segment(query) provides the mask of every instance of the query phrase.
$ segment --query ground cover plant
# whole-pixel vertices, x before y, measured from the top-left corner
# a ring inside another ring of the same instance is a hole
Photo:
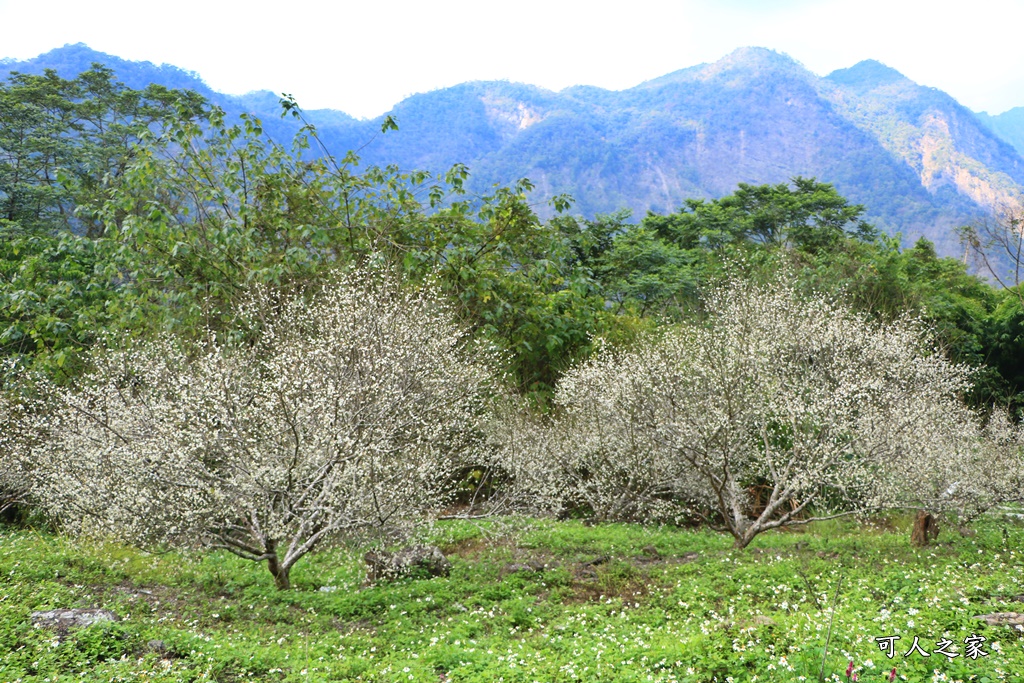
[[[454,563],[450,577],[364,585],[360,547],[339,547],[317,554],[294,569],[292,591],[277,592],[262,569],[225,552],[147,554],[115,544],[80,543],[32,529],[0,527],[0,681],[210,680],[331,681],[785,681],[844,680],[849,661],[860,681],[887,681],[893,666],[900,681],[1020,681],[1024,666],[1024,633],[1007,626],[988,626],[972,617],[982,613],[1019,610],[1024,596],[1024,526],[989,516],[965,534],[944,531],[938,544],[919,550],[907,545],[908,517],[875,519],[874,523],[827,522],[796,532],[769,531],[758,536],[745,551],[733,550],[729,536],[701,530],[538,520],[495,534],[496,527],[442,522],[432,534]],[[103,607],[115,611],[123,620],[60,633],[31,626],[31,611],[66,607]],[[978,635],[984,655],[968,658],[964,640]],[[874,638],[899,635],[890,660]],[[960,656],[950,659],[935,650],[941,638]],[[915,636],[929,657],[910,651]],[[528,571],[518,566],[531,561],[544,571]]]

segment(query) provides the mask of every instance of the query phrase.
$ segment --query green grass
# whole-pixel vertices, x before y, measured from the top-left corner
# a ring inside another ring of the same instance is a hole
[[[828,608],[842,579],[825,670],[827,680],[841,681],[848,661],[855,661],[862,681],[882,681],[894,664],[902,681],[1024,681],[1024,634],[1007,627],[989,627],[971,618],[978,613],[1024,610],[1014,598],[1024,593],[1024,527],[993,519],[978,524],[974,537],[944,531],[938,544],[920,551],[909,547],[906,519],[882,527],[836,524],[761,536],[745,551],[731,550],[729,538],[709,532],[621,525],[585,526],[576,522],[536,521],[506,535],[483,534],[477,527],[455,523],[437,528],[434,540],[447,550],[454,566],[451,577],[364,587],[359,549],[332,549],[304,559],[293,572],[294,591],[276,592],[265,568],[222,553],[153,555],[111,544],[85,543],[29,530],[0,527],[0,681],[242,681],[611,681],[817,681],[829,622]],[[105,607],[123,616],[120,622],[71,631],[63,636],[30,625],[31,611],[60,607]],[[963,639],[973,634],[984,635],[987,658],[902,657],[916,634],[928,652],[945,636],[963,653]],[[872,637],[899,634],[898,653],[890,662]],[[508,573],[507,565],[532,559],[548,563],[542,573]],[[164,651],[152,651],[153,640],[163,641]]]

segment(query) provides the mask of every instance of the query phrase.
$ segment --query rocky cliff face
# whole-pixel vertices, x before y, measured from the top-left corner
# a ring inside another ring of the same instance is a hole
[[[1019,208],[1021,185],[1024,181],[1024,161],[1015,148],[979,122],[979,117],[941,91],[917,85],[897,72],[876,62],[869,61],[833,73],[822,81],[821,92],[845,117],[877,139],[895,157],[902,160],[917,172],[921,184],[934,195],[948,189],[984,209]]]

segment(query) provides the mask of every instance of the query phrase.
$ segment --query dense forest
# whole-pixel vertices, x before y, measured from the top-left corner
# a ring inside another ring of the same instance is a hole
[[[56,377],[74,377],[95,342],[172,333],[192,337],[230,332],[235,301],[251,284],[264,283],[302,291],[341,266],[371,262],[398,269],[413,281],[434,280],[453,302],[473,334],[501,347],[516,388],[543,401],[562,371],[591,352],[597,338],[627,344],[643,332],[700,313],[699,290],[741,267],[752,280],[770,280],[780,268],[796,273],[808,288],[835,293],[877,320],[909,315],[923,316],[952,360],[980,367],[972,395],[974,403],[1019,406],[1024,377],[1021,295],[1016,281],[1002,288],[970,272],[963,261],[939,257],[926,239],[906,249],[864,221],[868,208],[847,202],[830,184],[798,176],[784,185],[740,186],[720,200],[688,200],[677,212],[632,219],[626,211],[586,219],[574,213],[568,197],[555,197],[549,206],[561,211],[545,222],[525,197],[532,184],[525,179],[482,195],[465,190],[471,169],[459,164],[439,175],[390,167],[363,167],[355,154],[323,147],[315,127],[307,122],[289,148],[266,138],[260,120],[244,114],[234,121],[195,93],[154,86],[137,91],[120,84],[109,70],[97,67],[70,81],[54,74],[13,76],[3,87],[0,174],[2,210],[0,348],[10,367],[33,367]],[[284,100],[282,112],[304,123],[296,103]],[[976,246],[997,249],[974,230]],[[380,136],[395,123],[387,119]]]
[[[556,92],[526,84],[497,81],[471,82],[409,96],[373,120],[357,120],[334,109],[303,112],[328,148],[337,153],[358,148],[364,164],[439,171],[461,162],[473,169],[465,187],[476,194],[525,176],[537,185],[528,195],[544,221],[555,213],[545,203],[549,196],[568,192],[575,199],[574,211],[590,218],[628,208],[638,220],[649,210],[663,214],[677,210],[688,198],[717,199],[733,192],[739,184],[781,184],[798,175],[827,181],[853,203],[865,205],[865,216],[886,235],[902,234],[902,247],[910,247],[922,235],[934,243],[940,256],[963,256],[954,228],[1009,204],[1024,185],[1024,161],[1015,147],[1015,112],[994,116],[976,114],[945,93],[916,83],[893,69],[871,60],[819,77],[785,54],[762,48],[742,48],[715,62],[686,68],[620,91],[578,85]],[[12,72],[41,75],[49,68],[70,80],[96,62],[110,66],[129,87],[142,90],[154,82],[169,88],[194,90],[233,117],[244,112],[261,118],[266,136],[287,144],[301,124],[279,117],[278,94],[265,91],[233,96],[215,92],[195,74],[169,66],[124,60],[80,45],[67,45],[26,61],[0,63],[0,77]],[[388,114],[402,122],[399,133],[372,139]]]

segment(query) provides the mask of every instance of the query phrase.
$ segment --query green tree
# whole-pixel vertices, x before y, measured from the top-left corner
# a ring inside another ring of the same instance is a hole
[[[62,371],[68,358],[89,345],[117,316],[123,274],[111,259],[113,253],[104,239],[103,206],[117,191],[141,140],[166,128],[171,118],[202,116],[202,98],[193,93],[168,90],[157,85],[135,91],[116,81],[111,71],[95,64],[92,69],[69,81],[48,70],[43,76],[16,74],[0,85],[0,355]]]
[[[40,75],[13,74],[0,88],[0,216],[7,228],[30,232],[51,232],[62,229],[93,237],[102,234],[103,224],[97,213],[130,164],[140,138],[160,129],[184,111],[191,117],[202,114],[203,99],[196,93],[170,90],[154,84],[143,90],[132,90],[115,80],[112,71],[96,63],[92,69],[71,80],[61,78],[51,69]]]
[[[863,220],[864,206],[852,205],[836,191],[833,185],[795,176],[791,184],[763,185],[757,186],[741,183],[735,193],[716,200],[689,199],[680,211],[667,217],[649,217],[648,224],[661,235],[688,250],[702,245],[714,249],[726,244],[752,243],[770,246],[787,246],[812,252],[827,247],[848,234],[867,240],[876,234],[874,228]]]

